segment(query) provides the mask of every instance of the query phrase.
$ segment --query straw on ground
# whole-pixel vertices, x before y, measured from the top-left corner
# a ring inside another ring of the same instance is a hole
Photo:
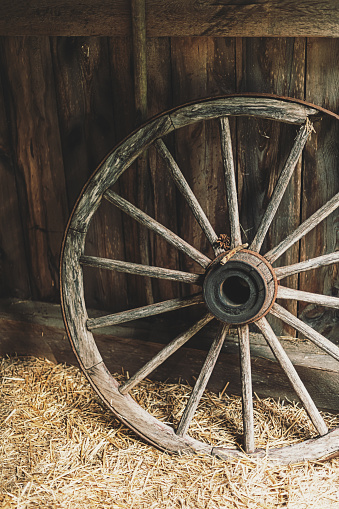
[[[264,460],[257,463],[247,460],[223,462],[215,458],[195,456],[172,456],[144,443],[111,415],[96,397],[82,373],[75,367],[56,365],[41,359],[1,359],[0,366],[0,509],[48,508],[97,509],[204,508],[253,508],[326,509],[339,507],[339,459],[323,462],[271,468]],[[282,446],[312,435],[313,431],[303,410],[298,404],[257,398],[255,402],[256,440],[260,446]],[[240,443],[242,426],[240,398],[227,394],[227,389],[221,396],[206,392],[190,430],[193,435],[217,445]],[[187,386],[146,381],[134,392],[134,397],[160,419],[176,424],[187,401],[191,388]],[[323,414],[328,426],[338,425],[338,418],[329,414]]]

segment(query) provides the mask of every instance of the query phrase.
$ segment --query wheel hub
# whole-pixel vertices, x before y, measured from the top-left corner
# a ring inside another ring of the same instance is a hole
[[[203,286],[203,295],[208,309],[220,320],[232,324],[242,324],[252,322],[265,315],[273,304],[276,297],[277,287],[277,281],[273,269],[269,263],[257,253],[247,250],[242,250],[234,255],[230,260],[222,264],[225,253],[217,257],[210,266],[206,275]]]

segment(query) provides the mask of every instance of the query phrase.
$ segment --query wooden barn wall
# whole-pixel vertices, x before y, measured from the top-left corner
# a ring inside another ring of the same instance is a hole
[[[85,182],[106,154],[137,125],[134,98],[132,45],[130,37],[2,37],[0,41],[0,211],[0,296],[58,302],[59,296],[58,265],[63,233],[70,212]],[[339,113],[339,40],[326,38],[261,38],[165,37],[148,39],[148,90],[149,116],[185,102],[209,96],[239,92],[264,92],[305,99]],[[295,129],[263,121],[240,119],[232,122],[234,148],[237,152],[238,182],[241,207],[241,222],[245,231],[252,232],[260,219],[282,165],[295,136]],[[268,236],[265,247],[273,246],[289,231],[311,214],[338,190],[338,126],[331,120],[318,126],[293,177]],[[212,122],[188,128],[170,137],[168,143],[218,233],[223,232],[227,212],[222,189],[222,175],[218,128]],[[151,214],[204,252],[209,252],[206,240],[162,168],[162,162],[152,149],[148,152],[149,170],[143,199]],[[139,262],[138,226],[106,202],[91,226],[87,243],[87,253]],[[86,268],[86,295],[89,307],[117,310],[145,303],[145,285],[141,278]],[[332,251],[338,247],[339,212],[333,214],[283,257],[281,264]],[[338,295],[339,283],[336,267],[325,267],[316,273],[308,272],[290,278],[290,284],[311,291]],[[152,264],[188,270],[195,269],[194,262],[183,258],[161,239],[150,236],[150,255]],[[325,311],[314,306],[300,306],[299,312],[318,329],[336,322],[335,310]],[[136,169],[132,168],[119,182],[118,191],[134,203],[141,203]],[[170,298],[192,289],[180,288],[176,283],[153,281],[152,286],[155,300]]]

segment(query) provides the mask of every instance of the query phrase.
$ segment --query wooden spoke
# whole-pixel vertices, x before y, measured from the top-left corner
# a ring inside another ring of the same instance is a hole
[[[323,419],[313,401],[306,388],[300,378],[293,365],[266,319],[264,317],[255,322],[262,333],[282,368],[285,372],[290,382],[305,408],[313,424],[321,436],[327,434],[328,429]]]
[[[111,190],[107,190],[104,195],[105,198],[126,213],[145,226],[164,238],[168,242],[170,243],[193,259],[203,267],[206,267],[211,261],[210,259],[178,236],[145,213]]]
[[[322,306],[331,307],[339,309],[339,298],[325,295],[311,293],[285,287],[281,286],[278,286],[277,298],[284,299],[290,299],[295,300],[317,304]]]
[[[114,270],[120,272],[163,279],[167,279],[185,283],[195,284],[201,286],[202,282],[203,274],[194,274],[170,269],[144,265],[122,261],[83,255],[80,259],[80,263],[83,265],[95,267],[102,269]]]
[[[275,303],[270,311],[272,315],[276,316],[284,322],[300,332],[307,338],[324,351],[330,355],[334,358],[339,361],[339,347],[337,346],[321,334],[319,333],[289,312],[279,304]]]
[[[224,323],[220,328],[218,335],[212,344],[200,373],[192,392],[187,405],[180,420],[176,434],[180,437],[185,435],[193,417],[200,400],[206,387],[213,370],[230,326]]]
[[[203,303],[204,301],[202,294],[201,293],[187,297],[173,299],[133,309],[112,314],[97,318],[87,319],[87,329],[92,330],[98,328],[124,323],[138,319],[153,316],[185,307]]]
[[[249,454],[254,452],[255,448],[254,437],[254,424],[253,411],[252,388],[251,365],[250,349],[249,330],[249,325],[238,327],[241,375],[242,395],[243,421],[244,435],[244,446],[245,452]]]
[[[288,276],[313,269],[339,262],[339,251],[328,254],[311,259],[298,263],[288,266],[281,267],[275,268],[275,274],[278,280],[282,279]]]
[[[312,125],[308,120],[300,129],[288,158],[278,180],[272,195],[254,239],[250,247],[251,250],[259,252],[267,232],[270,226],[290,180],[308,138],[313,129]]]
[[[285,251],[304,236],[316,226],[339,206],[339,193],[338,193],[322,207],[316,212],[301,224],[294,232],[287,237],[277,246],[265,254],[265,258],[271,263],[278,259]]]
[[[221,144],[224,170],[227,200],[228,206],[230,226],[231,236],[231,249],[242,244],[238,205],[237,192],[235,174],[234,162],[232,148],[232,142],[228,117],[224,117],[220,119],[221,133]]]
[[[125,383],[119,388],[120,394],[126,394],[141,381],[159,366],[191,338],[202,328],[214,318],[212,314],[208,313],[207,314],[186,331],[179,335],[166,346]]]
[[[177,164],[164,142],[160,139],[155,141],[155,145],[158,151],[166,163],[167,168],[176,185],[186,200],[194,215],[214,250],[215,254],[220,254],[220,248],[216,245],[218,238],[205,213]]]

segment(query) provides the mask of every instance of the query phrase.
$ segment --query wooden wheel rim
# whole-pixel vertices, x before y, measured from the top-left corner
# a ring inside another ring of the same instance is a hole
[[[215,118],[226,119],[230,116],[255,116],[301,125],[307,124],[309,118],[324,114],[339,117],[331,112],[310,104],[286,98],[278,98],[274,96],[242,95],[235,95],[219,98],[206,100],[183,106],[162,114],[149,122],[133,133],[113,150],[95,172],[86,184],[73,210],[67,226],[64,238],[61,257],[61,305],[67,333],[74,352],[84,373],[99,396],[118,418],[146,440],[160,448],[173,452],[198,452],[225,458],[241,456],[242,452],[236,449],[216,448],[192,438],[184,432],[180,433],[149,414],[134,401],[129,394],[121,394],[118,383],[108,371],[96,346],[91,330],[96,324],[88,318],[84,297],[81,262],[84,254],[86,235],[92,218],[99,206],[104,195],[109,201],[120,199],[109,195],[109,189],[144,150],[159,139],[176,129],[201,120],[207,120]],[[339,427],[329,432],[323,431],[321,436],[292,446],[268,450],[254,450],[253,444],[246,447],[253,457],[262,457],[266,455],[271,462],[286,463],[317,459],[332,456],[339,452]],[[273,340],[264,317],[259,318],[257,325],[268,341]],[[264,256],[270,262],[274,260],[277,253],[273,250]],[[245,330],[239,334],[240,343],[248,343]],[[206,268],[209,264],[208,260],[201,259],[200,264]],[[198,297],[191,297],[195,304],[204,301]],[[274,313],[277,317],[282,310],[273,306]]]

